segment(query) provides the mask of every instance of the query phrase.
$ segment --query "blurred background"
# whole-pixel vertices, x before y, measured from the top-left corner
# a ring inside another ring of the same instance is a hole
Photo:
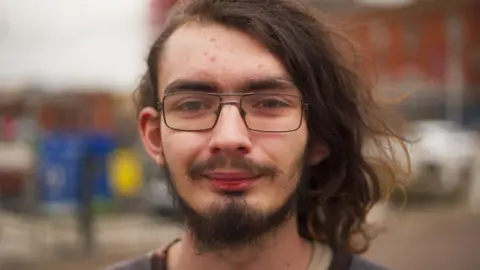
[[[100,269],[113,262],[141,254],[164,244],[182,233],[182,228],[175,223],[178,213],[171,203],[161,171],[146,157],[137,135],[132,93],[145,69],[144,62],[149,45],[164,17],[164,11],[173,1],[146,0],[0,0],[0,269]],[[404,208],[395,197],[374,207],[368,218],[369,225],[378,236],[365,256],[392,269],[405,270],[476,270],[480,267],[480,0],[312,0],[312,4],[346,26],[349,35],[364,52],[365,60],[362,64],[365,75],[375,79],[375,96],[384,102],[392,102],[394,109],[408,120],[405,124],[392,117],[391,123],[401,134],[414,143],[407,146],[411,157],[411,174],[399,177],[409,197]]]

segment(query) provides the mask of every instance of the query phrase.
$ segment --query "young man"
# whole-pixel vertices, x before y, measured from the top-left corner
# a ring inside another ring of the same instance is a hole
[[[166,247],[138,259],[121,263],[109,269],[156,270],[221,270],[240,269],[244,270],[287,269],[321,270],[334,269],[383,269],[352,254],[360,253],[368,247],[369,239],[362,229],[368,211],[380,198],[380,184],[374,169],[362,154],[363,142],[378,135],[393,136],[381,122],[369,88],[362,84],[360,77],[348,64],[335,39],[341,37],[297,1],[269,0],[190,0],[173,8],[162,32],[151,49],[148,59],[148,70],[138,91],[140,133],[148,154],[168,172],[172,192],[185,217],[186,232],[184,236]]]

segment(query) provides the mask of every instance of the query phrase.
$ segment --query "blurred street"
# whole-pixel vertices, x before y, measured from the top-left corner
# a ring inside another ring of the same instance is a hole
[[[419,205],[411,206],[390,219],[387,231],[375,240],[370,250],[365,256],[370,259],[394,270],[480,270],[480,257],[478,253],[480,249],[480,215],[472,216],[463,206],[439,204],[423,203]],[[27,241],[24,236],[17,234],[16,239],[13,232],[2,237],[0,243],[0,256],[3,255],[1,270],[60,269],[102,269],[107,265],[128,258],[136,256],[162,245],[181,234],[181,229],[167,220],[160,218],[151,219],[144,216],[133,215],[128,217],[111,217],[100,219],[97,224],[97,248],[93,255],[88,259],[81,256],[78,250],[72,250],[75,246],[75,233],[73,223],[66,221],[50,223],[50,236],[37,234],[37,244],[43,245],[44,256],[29,254],[27,250],[23,254],[14,254],[11,248],[7,257],[5,246],[21,245],[22,241]],[[52,253],[46,252],[49,247]]]
[[[73,219],[64,218],[53,220],[12,220],[0,219],[4,231],[0,235],[0,269],[4,270],[31,269],[96,269],[120,260],[145,253],[168,242],[178,236],[182,231],[179,226],[158,218],[149,218],[144,215],[123,215],[121,216],[111,216],[99,218],[95,224],[96,231],[95,236],[95,247],[88,256],[81,251],[81,240],[78,236],[76,224]]]
[[[418,205],[412,206],[401,213],[399,217],[395,217],[386,232],[378,237],[374,242],[370,250],[365,256],[377,262],[394,270],[475,270],[480,269],[480,215],[472,216],[464,206],[454,205]]]

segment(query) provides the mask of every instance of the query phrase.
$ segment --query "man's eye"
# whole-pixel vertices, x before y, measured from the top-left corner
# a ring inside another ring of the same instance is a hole
[[[188,101],[180,104],[177,107],[178,110],[187,111],[195,111],[207,109],[209,108],[208,104],[198,101]]]
[[[269,99],[267,100],[263,100],[258,102],[254,107],[259,108],[282,108],[288,106],[288,104],[287,103],[280,100],[274,99]]]

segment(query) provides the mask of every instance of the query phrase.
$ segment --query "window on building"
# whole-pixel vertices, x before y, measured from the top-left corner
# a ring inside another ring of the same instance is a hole
[[[416,22],[411,20],[407,20],[404,25],[403,30],[403,39],[404,49],[407,55],[414,55],[418,54],[420,47],[420,25]]]

